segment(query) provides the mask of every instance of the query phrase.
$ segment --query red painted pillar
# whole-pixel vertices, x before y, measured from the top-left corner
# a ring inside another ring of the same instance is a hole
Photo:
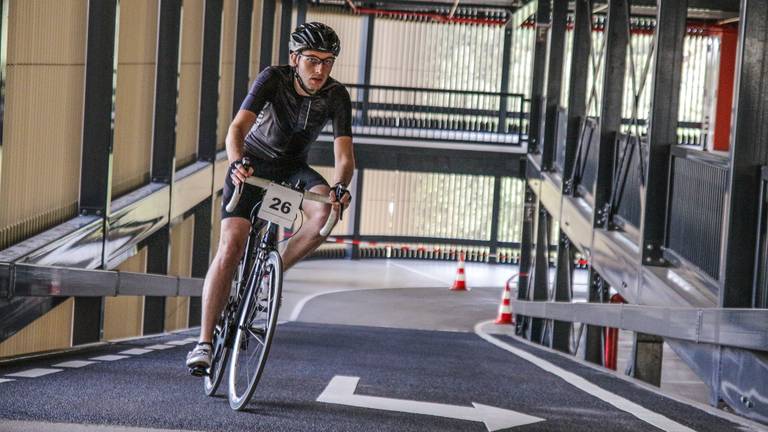
[[[736,25],[728,25],[710,29],[715,35],[719,35],[721,41],[720,50],[720,58],[717,95],[716,103],[714,139],[714,150],[724,151],[728,151],[729,146],[732,116],[733,99],[737,49],[738,39],[738,29]]]
[[[618,328],[605,328],[604,366],[609,369],[616,370],[617,366],[618,342]],[[618,294],[614,294],[609,301],[611,303],[625,303],[625,302],[622,296]]]

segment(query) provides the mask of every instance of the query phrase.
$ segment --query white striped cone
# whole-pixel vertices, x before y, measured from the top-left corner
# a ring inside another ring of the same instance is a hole
[[[466,291],[467,289],[465,273],[464,255],[462,251],[459,256],[457,271],[457,275],[455,280],[450,290]]]
[[[510,295],[509,280],[505,285],[502,295],[501,303],[499,307],[498,317],[495,322],[497,324],[514,324],[510,304]]]

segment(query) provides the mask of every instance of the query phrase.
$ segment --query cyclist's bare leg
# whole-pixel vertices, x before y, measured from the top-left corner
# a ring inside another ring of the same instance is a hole
[[[312,201],[305,200],[302,205],[305,215],[305,219],[302,227],[289,241],[287,246],[282,255],[283,266],[284,270],[288,269],[305,256],[319,247],[326,240],[319,233],[327,220],[330,210],[330,205],[320,203]],[[330,189],[328,186],[322,184],[311,187],[310,191],[326,196],[330,193]]]
[[[204,283],[202,299],[201,328],[199,342],[211,342],[214,328],[217,320],[226,303],[230,289],[233,276],[244,250],[250,226],[250,221],[240,217],[230,217],[222,220],[221,224],[220,239],[217,252],[208,270]]]

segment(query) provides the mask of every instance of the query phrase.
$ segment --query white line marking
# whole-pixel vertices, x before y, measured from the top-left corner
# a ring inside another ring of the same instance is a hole
[[[336,375],[329,383],[316,401],[365,408],[435,416],[485,423],[489,432],[540,422],[544,419],[505,409],[473,403],[473,407],[452,405],[428,402],[360,395],[353,394],[360,377],[340,376]]]
[[[8,377],[35,378],[63,371],[60,369],[36,368],[27,370],[11,374],[4,375]]]
[[[113,355],[103,355],[105,356],[93,357],[95,358],[90,358],[90,360],[103,361],[114,361],[129,358],[129,356]]]
[[[295,305],[293,310],[288,321],[296,321],[306,304],[311,300],[322,295],[351,291],[357,291],[355,290],[345,289],[336,290],[328,291],[321,292],[310,295],[303,298]]]
[[[487,321],[476,324],[475,333],[485,340],[496,346],[509,352],[562,379],[577,388],[615,407],[632,415],[641,420],[667,432],[694,432],[694,430],[615,394],[601,388],[578,375],[567,371],[551,363],[525,351],[514,347],[484,332],[480,327],[492,321]]]
[[[53,367],[74,368],[80,368],[97,362],[93,361],[90,361],[74,360],[73,361],[69,361],[53,365]]]
[[[190,341],[186,339],[182,340],[179,340],[166,342],[164,343],[168,345],[179,346],[186,345],[191,343],[193,341]],[[197,339],[193,340],[196,341],[196,340]]]
[[[16,381],[13,379],[6,379],[0,378],[0,384],[2,383]]]
[[[449,280],[447,281],[436,277],[429,274],[409,267],[404,265],[393,262],[388,263],[406,270],[419,275],[433,280],[438,281],[443,285],[445,285],[448,289],[451,285],[454,280]]]
[[[130,349],[123,351],[119,352],[119,354],[132,355],[140,355],[152,352],[152,350],[136,348],[132,348],[134,349]]]
[[[146,349],[153,350],[163,350],[172,348],[174,347],[170,345],[158,344],[154,344],[156,345],[147,346],[143,347]]]

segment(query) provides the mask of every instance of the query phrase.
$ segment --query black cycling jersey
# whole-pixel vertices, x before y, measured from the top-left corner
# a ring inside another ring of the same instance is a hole
[[[310,144],[315,141],[329,119],[333,120],[334,137],[351,136],[351,106],[349,94],[344,86],[334,79],[329,77],[323,87],[314,95],[307,97],[298,94],[293,83],[293,72],[290,66],[272,66],[265,69],[258,75],[240,109],[248,110],[258,114],[256,121],[245,139],[245,152],[258,159],[274,161],[278,163],[306,162]]]

